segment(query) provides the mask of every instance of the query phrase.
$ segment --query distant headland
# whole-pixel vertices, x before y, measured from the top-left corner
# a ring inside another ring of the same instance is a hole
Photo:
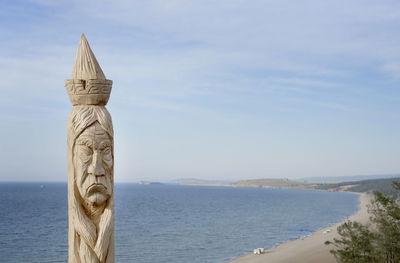
[[[170,182],[172,183],[183,185],[204,186],[225,186],[234,187],[257,188],[288,189],[316,190],[337,191],[360,192],[358,193],[377,191],[387,194],[392,194],[393,190],[392,185],[392,180],[400,180],[400,175],[371,175],[369,176],[330,177],[328,182],[321,182],[320,177],[313,178],[313,177],[295,180],[284,178],[279,179],[275,178],[256,179],[242,180],[235,182],[212,180],[204,180],[191,178],[189,179],[181,179]]]

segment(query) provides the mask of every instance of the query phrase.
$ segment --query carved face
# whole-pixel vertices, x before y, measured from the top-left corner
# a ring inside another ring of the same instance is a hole
[[[110,137],[100,125],[98,122],[96,122],[84,130],[76,140],[75,146],[74,157],[76,180],[77,187],[82,198],[87,202],[96,206],[101,205],[108,200],[112,193],[112,170],[113,164],[112,141]]]

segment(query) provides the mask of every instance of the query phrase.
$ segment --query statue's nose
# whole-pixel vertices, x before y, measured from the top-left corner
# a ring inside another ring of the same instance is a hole
[[[104,168],[103,167],[101,155],[98,151],[94,151],[93,156],[92,162],[88,168],[88,173],[97,176],[104,176],[105,174]]]

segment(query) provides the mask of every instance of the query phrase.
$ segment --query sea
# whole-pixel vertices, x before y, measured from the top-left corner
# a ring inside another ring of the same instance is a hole
[[[115,261],[119,263],[131,262],[156,263],[220,263],[250,252],[255,248],[271,248],[281,243],[304,237],[319,229],[344,220],[358,210],[358,196],[350,193],[300,190],[169,185],[142,185],[130,183],[115,184]],[[9,263],[34,263],[67,262],[68,247],[67,242],[67,183],[0,183],[0,262]]]

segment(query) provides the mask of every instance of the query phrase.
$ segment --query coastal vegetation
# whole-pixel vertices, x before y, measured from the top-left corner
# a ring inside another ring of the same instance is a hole
[[[354,221],[347,221],[338,227],[339,238],[334,238],[333,241],[326,241],[325,245],[332,245],[335,247],[330,252],[334,255],[338,262],[347,263],[393,263],[400,262],[400,205],[398,195],[387,195],[375,190],[374,195],[368,210],[371,216],[369,223],[364,224]],[[392,181],[393,189],[397,194],[400,192],[400,181]]]

